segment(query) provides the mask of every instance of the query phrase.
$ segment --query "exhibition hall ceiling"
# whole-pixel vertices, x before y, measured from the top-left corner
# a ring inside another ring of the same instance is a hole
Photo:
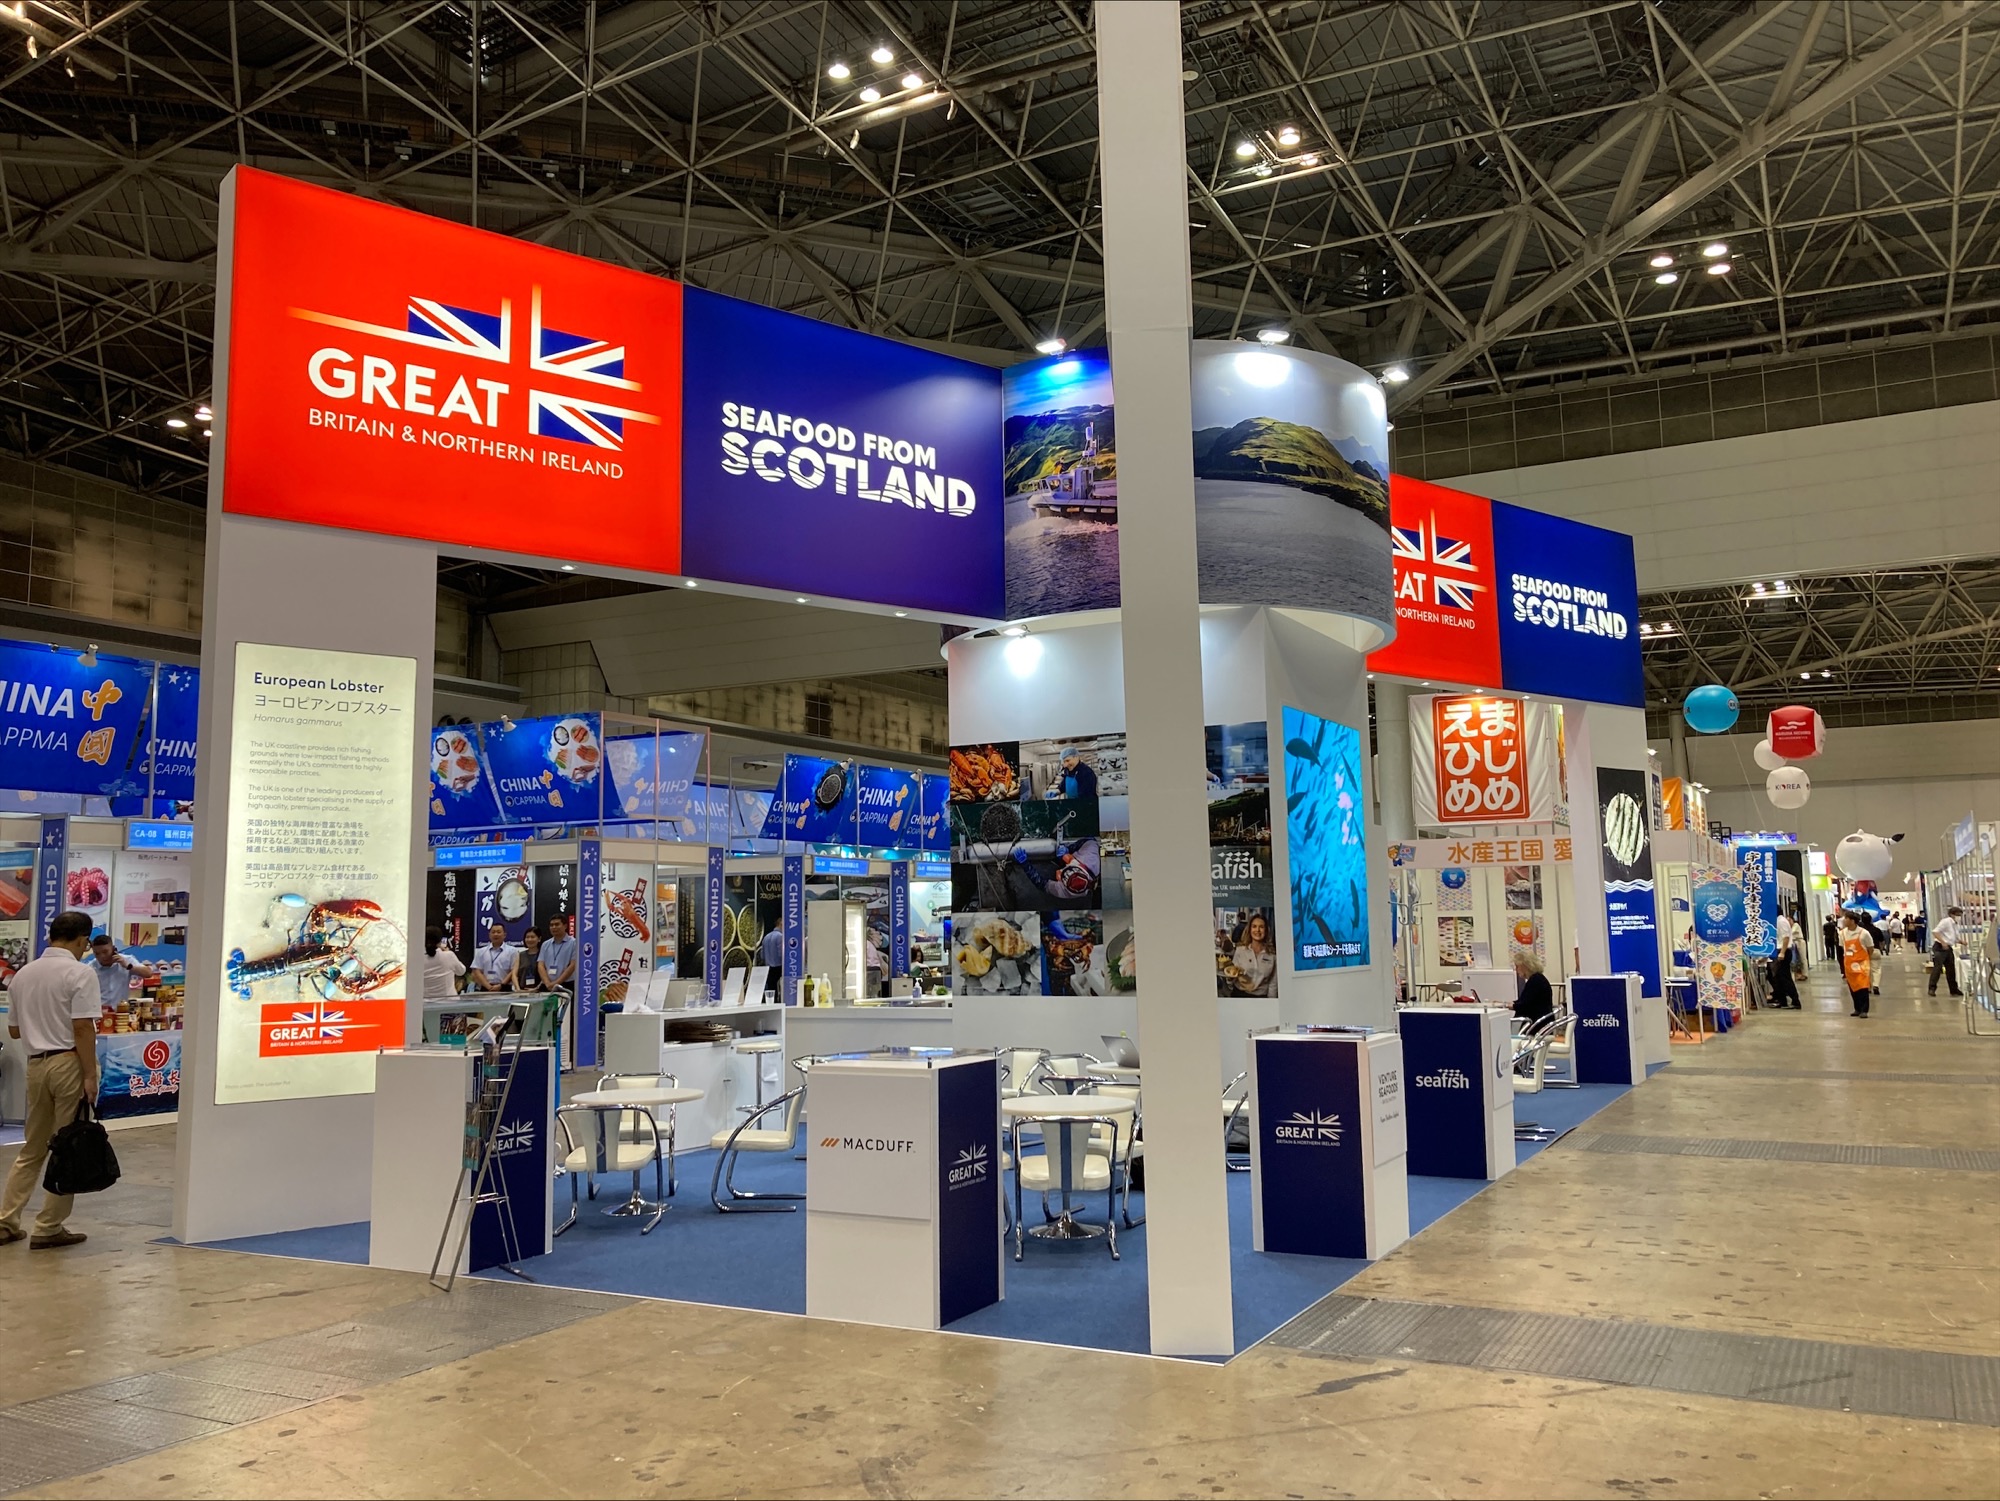
[[[855,328],[1007,365],[1057,337],[1078,348],[1103,339],[1103,272],[1092,12],[1087,0],[721,0],[700,4],[605,0],[25,0],[0,7],[0,446],[194,505],[205,496],[219,182],[240,161]],[[1912,334],[1945,335],[2000,313],[2000,8],[1946,0],[1542,0],[1535,5],[1359,0],[1202,0],[1182,6],[1195,333],[1212,339],[1272,332],[1387,374],[1392,408],[1744,357],[1771,359]],[[1712,666],[1778,682],[1794,664],[1722,601],[1709,625],[1691,602],[1687,629]],[[1970,648],[1941,643],[1885,653],[1938,693],[1966,691]],[[1890,579],[1826,581],[1829,600],[1881,622],[1902,586]],[[449,565],[469,594],[562,591],[562,579]],[[1664,697],[1689,668],[1649,646],[1649,690]],[[1872,693],[1886,665],[1864,658],[1853,676]],[[1851,624],[1805,649],[1817,662]]]

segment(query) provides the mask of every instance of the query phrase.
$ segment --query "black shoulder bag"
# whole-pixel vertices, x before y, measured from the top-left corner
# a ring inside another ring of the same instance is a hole
[[[50,1193],[60,1195],[88,1194],[107,1190],[119,1180],[122,1172],[104,1126],[94,1118],[89,1100],[81,1100],[72,1121],[58,1129],[52,1136],[43,1186]]]

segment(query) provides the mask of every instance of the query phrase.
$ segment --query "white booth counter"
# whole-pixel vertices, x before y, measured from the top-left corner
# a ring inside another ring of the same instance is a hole
[[[823,1061],[811,1071],[808,1146],[806,1312],[809,1316],[932,1330],[1001,1299],[1003,1292],[999,1068],[991,1053],[930,1055],[867,1055]]]
[[[954,1007],[938,997],[939,1005],[906,1004],[870,1006],[843,1005],[783,1008],[785,1080],[792,1080],[791,1066],[797,1059],[885,1048],[925,1047],[946,1048],[954,1046]]]

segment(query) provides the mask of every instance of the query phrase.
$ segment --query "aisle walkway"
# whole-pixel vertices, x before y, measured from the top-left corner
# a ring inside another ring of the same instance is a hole
[[[773,1315],[492,1285],[440,1300],[415,1276],[149,1244],[165,1224],[171,1133],[121,1134],[127,1181],[79,1220],[94,1236],[81,1253],[0,1252],[0,1324],[9,1334],[0,1423],[0,1491],[47,1477],[46,1496],[765,1495],[1433,1496],[2000,1495],[2000,1045],[1965,1038],[1956,1009],[1924,999],[1912,956],[1891,961],[1875,1018],[1854,1022],[1823,965],[1801,1015],[1770,1013],[1670,1068],[1227,1367],[841,1326]]]

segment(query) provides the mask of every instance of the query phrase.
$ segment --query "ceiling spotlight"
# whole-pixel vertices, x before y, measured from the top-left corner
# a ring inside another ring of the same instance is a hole
[[[96,643],[91,643],[79,659],[82,666],[86,668],[94,668],[98,665],[97,648]]]
[[[504,732],[512,732],[516,727],[515,723],[511,718],[510,714],[503,712],[501,719],[501,727]]]
[[[795,599],[798,604],[805,604],[809,602],[809,598],[805,596],[796,596]]]
[[[201,404],[196,409],[195,415],[198,420],[206,421],[211,419],[212,415],[212,409],[206,404]]]
[[[1258,341],[1267,345],[1280,345],[1288,342],[1291,336],[1288,329],[1281,327],[1274,326],[1261,329],[1255,334]]]
[[[1297,146],[1300,142],[1300,133],[1295,126],[1288,124],[1281,127],[1277,134],[1277,139],[1280,145],[1289,149]]]
[[[691,589],[698,587],[698,581],[692,579],[684,580],[684,586]]]
[[[1668,270],[1657,274],[1654,279],[1656,285],[1667,286],[1675,284],[1678,280],[1678,273]]]
[[[879,101],[882,96],[880,89],[871,85],[860,90],[859,97],[864,103],[874,103]]]
[[[1060,336],[1051,336],[1037,342],[1035,348],[1038,353],[1047,356],[1052,356],[1062,353],[1067,347],[1066,340]]]
[[[560,571],[571,572],[575,572],[575,565],[568,563],[560,564]]]
[[[1801,678],[1808,680],[1813,676],[1809,670],[1800,674]]]
[[[1729,248],[1727,244],[1718,240],[1704,245],[1701,250],[1701,254],[1707,259],[1716,259],[1726,256]]]
[[[1024,626],[1013,625],[1003,629],[1001,633],[1004,637],[1017,638],[1026,636],[1028,632]]]
[[[1772,588],[1779,591],[1783,591],[1787,589],[1786,581],[1781,579],[1772,581]]]
[[[186,419],[178,417],[171,417],[166,420],[166,425],[173,429],[184,429],[189,425]]]
[[[1313,153],[1307,153],[1299,159],[1301,167],[1316,167],[1319,163],[1319,158],[1317,154]]]
[[[922,87],[924,82],[923,78],[915,72],[904,74],[900,81],[901,87],[906,90],[914,90]]]
[[[1726,261],[1716,261],[1710,263],[1706,268],[1709,275],[1718,276],[1729,274],[1733,269],[1730,263]]]
[[[1820,676],[1824,679],[1831,678],[1832,674],[1830,670],[1822,670]]]
[[[836,81],[843,81],[849,78],[852,71],[849,65],[842,61],[835,60],[828,68],[827,72],[829,77]]]
[[[1752,586],[1755,593],[1760,594],[1765,593],[1766,585],[1760,581],[1755,581]]]
[[[1272,175],[1273,170],[1270,163],[1259,161],[1252,170],[1258,177],[1267,177]]]
[[[906,618],[909,612],[905,610],[899,610],[894,612],[895,618]]]
[[[1390,384],[1401,384],[1410,380],[1410,374],[1406,367],[1400,364],[1393,364],[1385,369],[1381,378],[1383,382]]]
[[[1248,159],[1256,155],[1257,147],[1253,141],[1246,138],[1238,142],[1234,149],[1236,156],[1240,159]]]
[[[1665,269],[1673,266],[1675,258],[1671,253],[1662,251],[1654,254],[1649,260],[1649,265],[1656,269]]]
[[[212,437],[212,433],[209,429],[205,428],[201,431],[200,436],[205,439],[209,439]]]
[[[870,60],[878,65],[886,66],[894,61],[894,52],[885,44],[878,44],[870,53]]]

